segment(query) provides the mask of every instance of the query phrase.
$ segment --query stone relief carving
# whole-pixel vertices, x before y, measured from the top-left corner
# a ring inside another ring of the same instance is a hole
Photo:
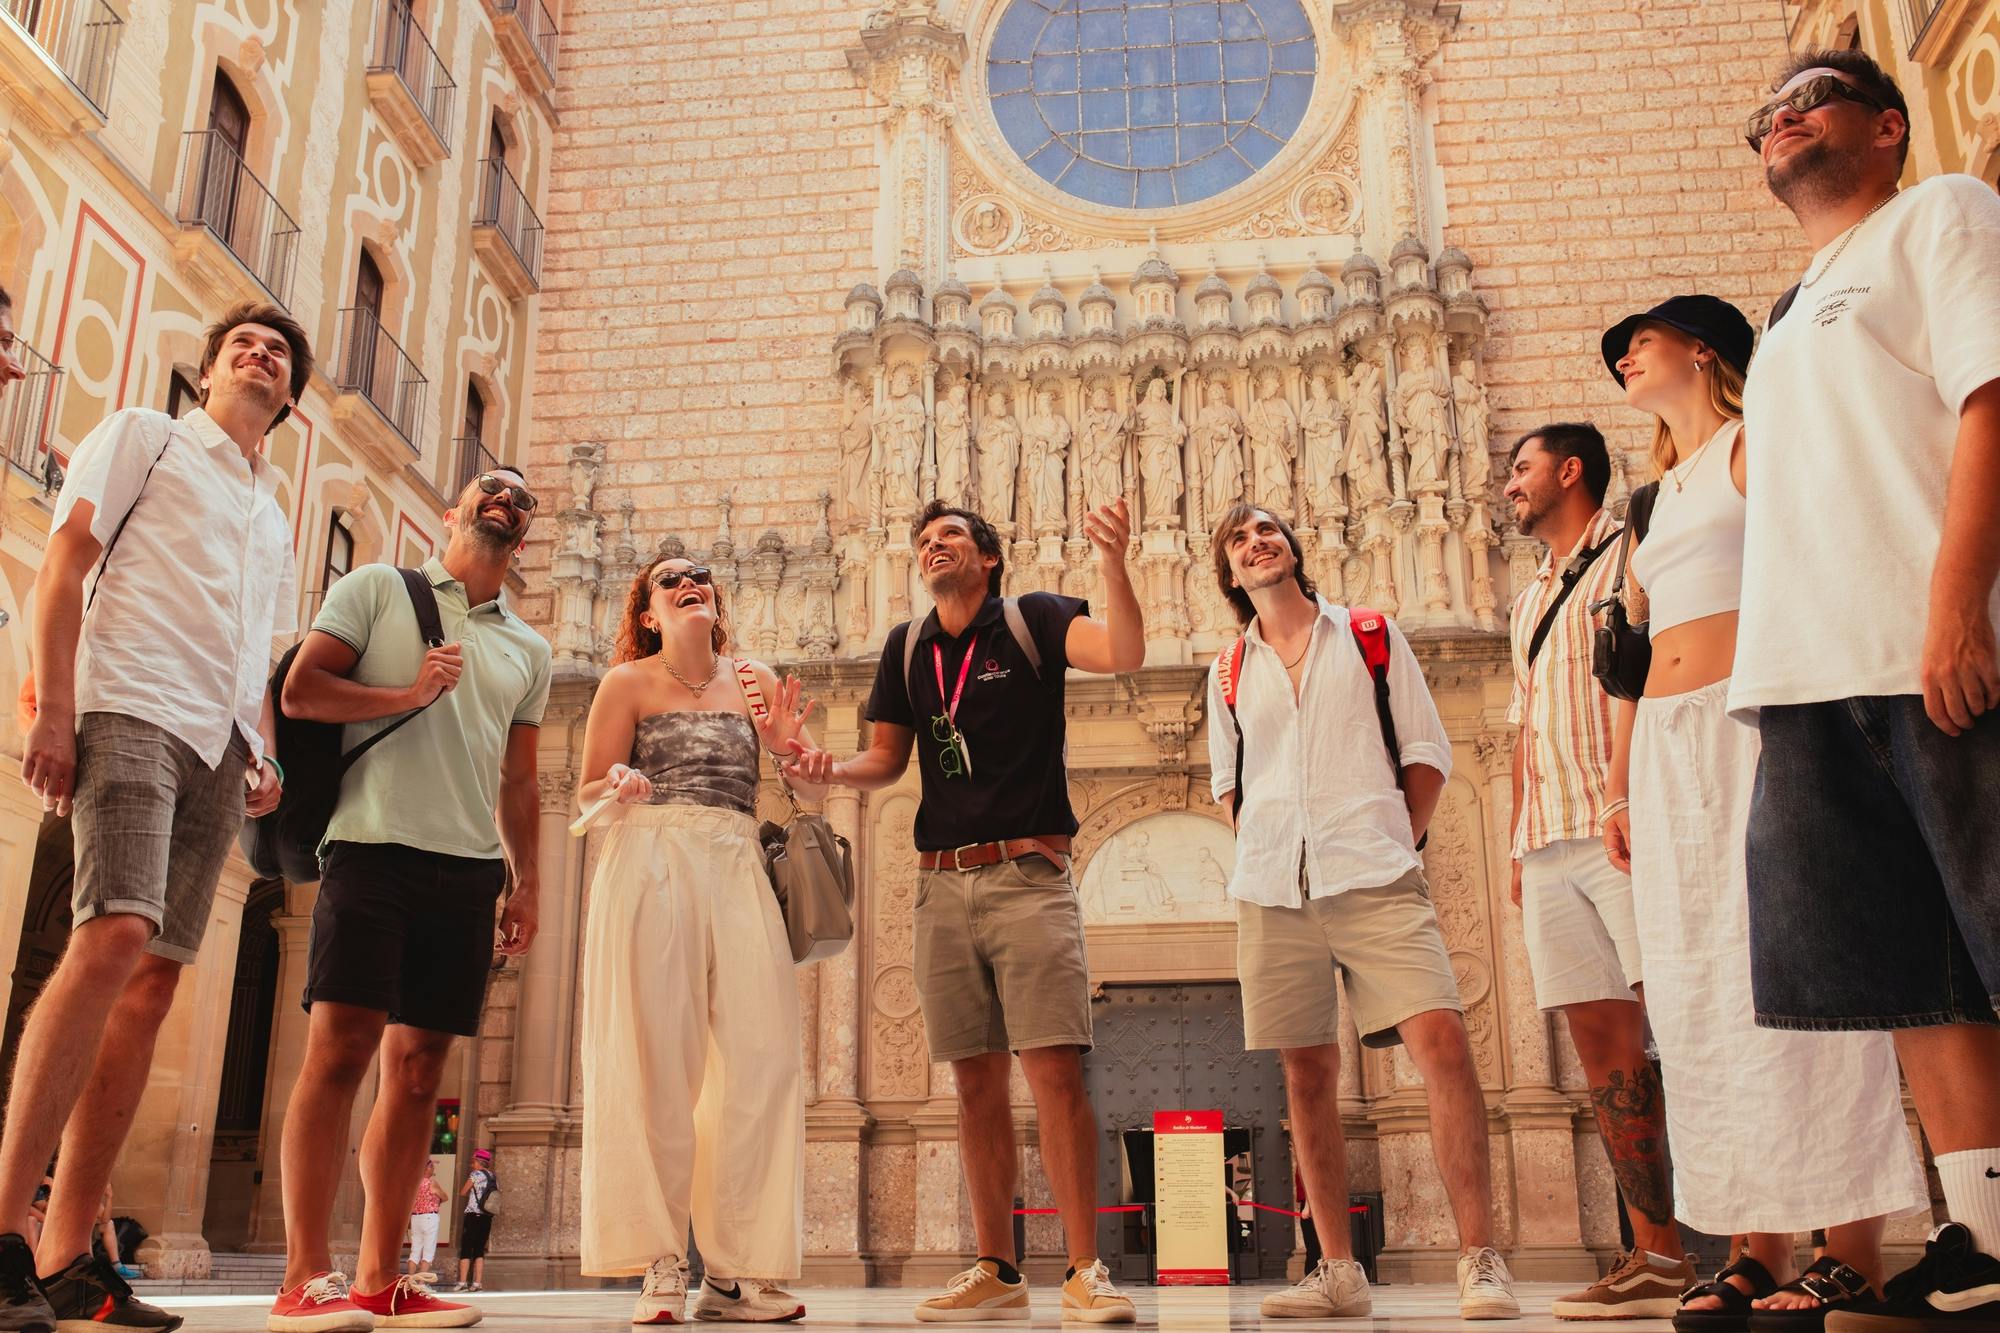
[[[1338,530],[1348,512],[1342,489],[1342,436],[1346,421],[1346,408],[1335,395],[1327,373],[1315,373],[1307,380],[1307,398],[1300,422],[1303,435],[1306,484],[1303,509],[1306,524]]]
[[[1350,382],[1348,439],[1345,467],[1350,513],[1358,513],[1387,502],[1391,495],[1383,446],[1386,436],[1386,412],[1381,371],[1371,360],[1363,359],[1356,366]]]
[[[964,504],[972,498],[970,486],[973,457],[972,453],[970,412],[967,404],[968,388],[963,380],[953,380],[935,411],[937,469],[936,474],[936,497],[953,504]]]
[[[1019,211],[1008,201],[996,194],[981,194],[959,203],[954,217],[954,238],[961,253],[977,256],[995,254],[1011,248],[1019,238],[1021,223]]]
[[[1294,517],[1294,473],[1298,452],[1298,418],[1283,397],[1280,375],[1272,368],[1256,376],[1254,394],[1246,426],[1250,453],[1252,482],[1250,496],[1253,503],[1270,507],[1289,520]]]
[[[1195,428],[1196,455],[1203,473],[1203,514],[1205,523],[1212,523],[1243,497],[1245,484],[1242,444],[1244,429],[1242,417],[1230,403],[1228,380],[1218,373],[1207,381],[1203,391],[1204,403]]]
[[[1010,397],[1004,388],[995,387],[987,396],[985,414],[980,424],[978,439],[978,482],[981,514],[1005,533],[1012,529],[1014,515],[1014,493],[1022,439],[1020,426],[1013,416]]]
[[[876,447],[881,505],[885,520],[898,517],[907,520],[918,509],[920,476],[927,431],[927,416],[914,369],[906,365],[897,367],[891,374],[889,400],[876,426]]]
[[[875,508],[873,493],[876,488],[877,464],[875,448],[874,413],[868,384],[859,378],[847,382],[840,435],[840,466],[838,491],[843,529],[869,526]]]
[[[1083,415],[1078,468],[1081,508],[1085,510],[1108,504],[1125,494],[1126,417],[1113,405],[1113,392],[1108,382],[1100,380],[1091,389],[1088,407]]]
[[[1160,376],[1147,381],[1138,401],[1135,430],[1143,487],[1143,522],[1146,529],[1162,530],[1174,527],[1179,522],[1183,480],[1182,454],[1188,431],[1169,398],[1166,380]]]
[[[1463,776],[1450,780],[1433,821],[1431,841],[1425,858],[1432,899],[1466,1007],[1466,1023],[1481,1081],[1487,1086],[1499,1086],[1503,1080],[1499,1024],[1492,982],[1494,973],[1487,910],[1488,899],[1477,795]]]
[[[1079,880],[1079,895],[1085,921],[1094,924],[1154,922],[1229,921],[1236,915],[1225,891],[1234,856],[1234,835],[1215,819],[1187,812],[1164,812],[1143,817],[1118,829],[1093,853]]]
[[[1024,429],[1025,455],[1023,468],[1029,503],[1023,521],[1037,536],[1062,535],[1069,527],[1066,510],[1066,468],[1073,431],[1069,421],[1056,410],[1057,390],[1045,384],[1036,391],[1035,408]]]
[[[913,1098],[928,1095],[929,1065],[921,1011],[915,1006],[913,938],[914,903],[917,877],[912,841],[916,803],[911,796],[898,792],[882,803],[875,816],[870,844],[877,850],[873,883],[873,973],[868,984],[872,1009],[868,1096],[880,1098]]]
[[[1443,495],[1448,488],[1447,459],[1450,447],[1450,393],[1435,362],[1430,342],[1419,338],[1405,342],[1397,389],[1397,417],[1409,458],[1407,481],[1409,495]]]

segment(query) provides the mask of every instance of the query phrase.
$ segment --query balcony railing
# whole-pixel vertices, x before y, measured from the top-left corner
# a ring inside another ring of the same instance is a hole
[[[545,5],[539,0],[494,0],[494,8],[501,16],[510,16],[519,22],[548,79],[553,82],[556,70],[558,30]]]
[[[0,6],[50,57],[73,86],[89,101],[100,117],[106,117],[111,88],[124,22],[102,0],[0,0]]]
[[[486,158],[480,162],[480,195],[473,219],[474,227],[492,227],[504,239],[532,285],[538,285],[543,226],[505,162],[497,158]]]
[[[49,445],[59,402],[63,371],[18,338],[14,344],[14,353],[26,374],[25,379],[0,386],[0,439],[4,439],[8,462],[51,492],[60,484],[61,474]]]
[[[407,0],[380,0],[369,72],[393,72],[401,81],[440,140],[449,143],[448,129],[456,86],[421,26],[417,23]]]
[[[204,227],[243,264],[279,305],[288,305],[300,233],[296,223],[243,161],[229,140],[214,129],[187,132],[177,218],[184,227]]]
[[[492,471],[499,467],[498,461],[478,437],[459,437],[454,442],[454,455],[456,466],[452,496],[460,494],[481,474]]]
[[[423,401],[428,385],[427,379],[382,326],[373,311],[365,307],[349,307],[340,312],[339,347],[340,358],[335,380],[340,391],[357,393],[368,400],[415,454],[421,454],[416,439]]]

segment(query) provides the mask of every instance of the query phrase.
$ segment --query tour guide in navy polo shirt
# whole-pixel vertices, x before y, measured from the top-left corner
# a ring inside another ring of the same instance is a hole
[[[1010,1051],[1018,1054],[1037,1105],[1043,1161],[1067,1238],[1071,1266],[1061,1294],[1065,1319],[1130,1323],[1135,1311],[1096,1259],[1096,1129],[1082,1082],[1081,1054],[1092,1042],[1082,923],[1069,869],[1070,836],[1076,831],[1064,759],[1064,686],[1067,667],[1103,674],[1137,669],[1145,657],[1142,615],[1124,562],[1132,525],[1123,499],[1086,515],[1083,526],[1100,557],[1110,613],[1097,622],[1082,600],[1041,592],[1019,597],[1016,625],[1000,595],[1003,547],[992,526],[972,511],[933,502],[913,524],[920,574],[937,607],[918,627],[898,625],[886,637],[866,716],[873,724],[871,747],[844,762],[808,749],[788,768],[795,778],[874,791],[898,782],[917,748],[923,791],[914,831],[921,869],[914,928],[917,984],[932,1060],[952,1062],[959,1099],[959,1141],[981,1258],[915,1312],[922,1322],[1028,1318],[1027,1287],[1012,1263],[1011,1205],[1018,1175],[1009,1099]],[[1016,637],[1023,632],[1037,648],[1039,671]]]

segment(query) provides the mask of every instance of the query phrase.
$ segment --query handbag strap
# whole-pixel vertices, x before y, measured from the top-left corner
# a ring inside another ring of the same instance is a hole
[[[1629,499],[1626,520],[1620,541],[1617,570],[1607,601],[1613,603],[1621,601],[1626,579],[1630,548],[1643,539],[1649,527],[1651,513],[1659,494],[1659,481],[1653,481],[1638,487]]]
[[[1571,567],[1562,574],[1560,589],[1537,624],[1527,651],[1527,665],[1530,671],[1552,627],[1555,617],[1594,561],[1615,542],[1621,540],[1625,530],[1622,526],[1596,545],[1586,549]]]

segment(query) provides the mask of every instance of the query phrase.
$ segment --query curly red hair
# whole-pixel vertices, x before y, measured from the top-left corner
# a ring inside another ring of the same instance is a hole
[[[649,607],[653,588],[652,575],[665,560],[655,560],[637,571],[629,586],[613,658],[613,665],[652,656],[660,651],[662,644],[660,632],[645,625],[643,618]],[[722,589],[718,583],[711,583],[716,620],[712,633],[712,647],[719,656],[727,651],[730,643],[730,632]]]

